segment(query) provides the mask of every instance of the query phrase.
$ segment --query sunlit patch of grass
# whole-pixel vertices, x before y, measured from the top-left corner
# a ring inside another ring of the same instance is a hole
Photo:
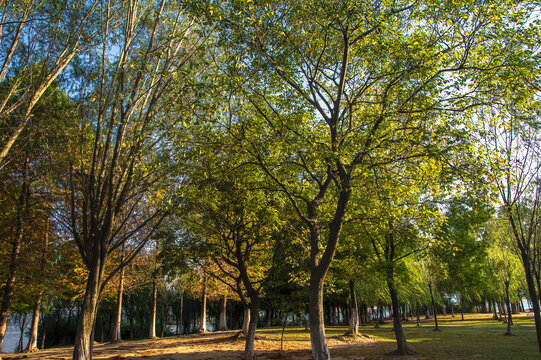
[[[415,320],[404,323],[404,331],[410,347],[425,357],[433,359],[492,359],[496,360],[515,359],[539,359],[539,355],[533,319],[525,314],[515,316],[512,328],[513,336],[504,336],[506,329],[506,324],[493,319],[490,314],[465,314],[465,320],[461,321],[460,315],[439,317],[439,326],[442,331],[433,331],[434,325],[433,320],[423,320],[422,325],[417,328]],[[395,341],[391,320],[375,329],[373,325],[360,327],[360,332],[376,339],[375,345],[366,349],[366,355],[382,354],[395,348]],[[302,328],[287,328],[284,337],[284,341],[309,341],[310,334]],[[327,337],[330,338],[342,335],[347,331],[347,327],[339,326],[333,326],[326,329]],[[279,339],[281,335],[281,329],[259,329],[261,334]]]

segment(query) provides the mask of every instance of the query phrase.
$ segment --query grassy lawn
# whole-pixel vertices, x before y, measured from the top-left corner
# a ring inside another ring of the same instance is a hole
[[[454,318],[447,316],[440,319],[441,332],[433,332],[433,321],[423,320],[422,327],[417,327],[414,320],[403,325],[410,347],[420,355],[404,358],[409,360],[454,359],[520,360],[527,359],[539,359],[535,334],[534,321],[525,314],[516,317],[512,331],[516,336],[504,336],[506,325],[492,319],[490,314],[467,314],[464,321],[460,321],[460,315]],[[126,341],[119,344],[105,343],[95,345],[94,360],[104,360],[238,360],[243,357],[244,339],[235,340],[236,331],[221,332],[172,337]],[[361,334],[370,336],[353,338],[342,335],[348,330],[346,326],[333,326],[327,328],[327,337],[333,360],[394,360],[401,358],[386,354],[396,349],[392,325],[390,321],[376,329],[373,325],[360,327]],[[311,360],[309,332],[297,327],[286,328],[284,346],[285,353],[279,356],[281,328],[262,328],[257,331],[258,338],[255,345],[257,357],[261,360],[274,360],[278,358],[289,360]],[[2,354],[3,360],[70,360],[72,355],[72,347],[60,347],[27,354]]]
[[[419,358],[440,359],[540,359],[535,334],[534,321],[525,314],[514,317],[513,336],[504,336],[506,325],[499,321],[493,320],[491,314],[466,314],[464,322],[460,320],[460,314],[453,318],[449,315],[438,319],[442,331],[433,331],[433,320],[423,320],[421,327],[417,327],[414,320],[404,324],[405,334],[411,348],[420,354]],[[370,346],[359,350],[359,356],[380,356],[396,348],[391,320],[384,325],[377,328],[370,326],[360,327],[360,332],[379,340]],[[298,328],[287,328],[284,341],[309,341],[309,333]],[[345,334],[347,327],[327,327],[327,336],[331,338]],[[261,329],[260,333],[279,337],[280,333],[279,329]]]

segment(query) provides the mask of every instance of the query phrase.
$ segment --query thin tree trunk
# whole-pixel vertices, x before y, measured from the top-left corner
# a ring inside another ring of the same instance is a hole
[[[416,326],[421,326],[420,315],[420,307],[418,303],[416,305]]]
[[[183,313],[183,292],[184,291],[180,292],[180,304],[179,317],[180,327],[179,331],[179,335],[182,335],[183,333],[183,317],[182,319]]]
[[[43,294],[43,289],[40,285],[40,289],[37,296],[34,304],[32,320],[30,331],[28,344],[26,350],[29,351],[33,351],[37,350],[38,326],[39,325],[40,311]],[[49,225],[49,219],[47,219],[43,246],[41,259],[40,272],[43,279],[45,276],[45,266],[46,262],[48,245]]]
[[[265,312],[265,327],[271,327],[272,311],[272,309],[267,309]]]
[[[121,336],[121,331],[122,309],[123,283],[124,281],[124,267],[120,270],[119,277],[119,282],[117,294],[117,300],[115,316],[115,322],[114,329],[112,337],[112,342],[117,343],[122,341]],[[124,259],[124,242],[122,246],[120,263],[123,263]]]
[[[200,329],[201,334],[206,332],[206,302],[207,298],[206,283],[206,277],[204,277],[203,280],[203,288],[202,293],[201,308]]]
[[[22,323],[20,329],[20,336],[17,349],[18,352],[22,352],[24,348],[24,334],[26,326],[27,314],[25,313],[23,317]]]
[[[461,321],[464,321],[464,300],[461,294]]]
[[[525,272],[527,286],[533,309],[537,340],[539,351],[541,355],[541,327],[540,308],[539,299],[534,278],[532,272],[531,265],[530,267],[531,261],[529,255],[530,249],[524,247],[520,234],[514,219],[510,211],[510,207],[508,207],[508,215],[513,233],[520,251],[520,254]]]
[[[227,309],[227,296],[223,294],[222,298],[220,310],[218,331],[226,331],[228,330],[227,325],[226,315]]]
[[[433,294],[432,283],[429,283],[429,287],[431,298],[432,305],[434,317],[435,322],[435,326],[434,331],[440,331],[438,324],[437,315],[437,310],[435,306],[435,303]]]
[[[42,325],[42,329],[43,327],[41,342],[40,349],[45,349],[46,332],[47,328],[46,326],[47,324],[46,320],[47,318],[46,314],[44,317],[43,315]]]
[[[359,320],[357,305],[357,302],[355,290],[355,285],[354,280],[350,280],[349,282],[350,296],[350,312],[349,331],[353,334],[358,334]]]
[[[37,343],[38,327],[40,315],[41,302],[42,298],[43,292],[44,291],[40,290],[36,298],[33,309],[32,321],[30,331],[28,344],[26,350],[29,351],[33,351],[37,350]]]
[[[507,315],[508,313],[507,326],[507,333],[506,331],[505,335],[512,335],[511,330],[511,326],[513,325],[512,314],[511,306],[509,298],[509,281],[505,281],[506,295]]]
[[[152,297],[151,312],[150,316],[149,335],[149,339],[156,338],[156,324],[157,302],[157,276],[154,276],[152,290]]]

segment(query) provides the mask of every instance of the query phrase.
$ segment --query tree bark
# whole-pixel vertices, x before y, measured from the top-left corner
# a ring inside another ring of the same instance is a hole
[[[429,287],[431,298],[432,305],[434,317],[435,322],[435,326],[434,331],[438,331],[440,330],[438,325],[437,314],[437,310],[435,306],[435,303],[433,294],[432,283],[429,283]]]
[[[420,315],[420,307],[418,303],[416,305],[416,326],[421,326]]]
[[[38,328],[40,315],[40,311],[43,292],[44,291],[40,290],[36,298],[33,309],[32,321],[29,336],[28,344],[26,350],[29,351],[33,351],[37,350],[37,342]]]
[[[149,334],[148,338],[152,339],[157,337],[156,336],[156,324],[157,302],[157,278],[155,275],[153,281],[152,293],[152,297],[151,312],[150,317]]]
[[[271,327],[272,313],[272,309],[268,308],[265,312],[265,327]]]
[[[40,310],[42,301],[43,293],[43,289],[40,285],[40,289],[37,296],[34,304],[32,320],[29,336],[28,344],[26,350],[29,351],[33,351],[37,350],[37,344],[38,330],[40,314]],[[40,272],[43,279],[45,276],[45,269],[47,254],[48,245],[49,225],[49,220],[47,220],[46,225],[44,240],[41,259]]]
[[[183,333],[183,316],[182,318],[183,310],[183,296],[184,292],[182,290],[180,293],[180,301],[179,318],[179,322],[180,324],[178,329],[177,327],[177,331],[181,336]]]
[[[115,316],[115,322],[114,329],[112,337],[112,342],[117,343],[122,341],[121,336],[121,331],[122,309],[123,283],[124,281],[124,267],[120,270],[119,277],[119,282],[117,294],[117,300]],[[123,263],[124,259],[124,243],[122,244],[121,257],[120,262]]]
[[[244,360],[251,360],[255,359],[255,354],[254,350],[255,342],[256,329],[259,316],[259,309],[260,305],[259,303],[259,299],[255,298],[251,298],[249,322],[248,330],[246,336],[245,349]]]
[[[206,277],[204,277],[203,280],[203,286],[201,303],[201,307],[200,328],[200,333],[205,333],[206,331],[206,302],[207,298],[206,283]]]
[[[511,330],[511,326],[513,325],[512,314],[511,306],[509,298],[509,281],[505,281],[506,295],[507,315],[508,313],[507,326],[507,333],[506,331],[505,335],[512,335]]]
[[[24,347],[24,343],[23,345],[24,339],[24,334],[26,326],[27,315],[26,312],[23,316],[22,325],[21,323],[20,332],[20,336],[17,349],[18,352],[22,352]]]
[[[223,294],[222,298],[220,310],[218,331],[226,331],[228,330],[226,318],[227,306],[227,296]]]
[[[323,309],[323,278],[312,272],[309,289],[309,313],[310,329],[312,353],[314,360],[326,360],[330,359],[330,355],[326,340],[324,324]]]
[[[357,302],[355,290],[355,284],[354,280],[350,280],[349,282],[350,296],[350,312],[349,331],[353,334],[358,334],[359,320]]]
[[[411,355],[416,353],[410,350],[407,344],[405,336],[403,332],[400,313],[400,307],[397,293],[394,287],[394,276],[391,275],[387,282],[388,288],[390,295],[392,304],[393,316],[393,327],[397,344],[397,350],[393,353],[401,356],[406,355]]]
[[[41,341],[40,348],[41,349],[45,349],[46,332],[47,328],[46,326],[47,322],[46,323],[47,318],[46,314],[44,317],[43,315],[42,328],[43,328]]]
[[[243,317],[242,330],[241,328],[242,333],[247,334],[249,329],[250,317],[250,309],[248,306],[244,305],[243,306],[243,311],[244,315]]]
[[[73,354],[73,360],[91,360],[93,343],[94,328],[99,301],[100,289],[103,278],[103,270],[105,265],[102,259],[102,255],[100,241],[94,242],[93,251],[94,255],[90,264],[86,288],[80,315],[78,317],[78,323]]]

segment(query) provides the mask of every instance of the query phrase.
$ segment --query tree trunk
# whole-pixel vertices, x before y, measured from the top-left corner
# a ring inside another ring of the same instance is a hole
[[[350,280],[349,282],[350,296],[350,312],[349,331],[353,334],[358,334],[359,320],[356,295],[355,290],[355,285],[354,280]]]
[[[435,305],[434,297],[433,294],[432,285],[433,284],[429,283],[429,287],[431,298],[432,305],[434,317],[435,322],[435,326],[434,331],[438,331],[440,330],[438,324],[437,315],[437,311]]]
[[[203,280],[203,286],[201,303],[201,307],[200,328],[200,333],[205,333],[206,331],[206,302],[207,298],[206,283],[206,276]]]
[[[378,324],[384,324],[384,308],[380,301],[378,304],[378,313],[379,311],[378,320]]]
[[[46,326],[47,322],[46,323],[47,318],[46,314],[44,317],[43,315],[42,328],[43,328],[41,341],[40,348],[41,350],[45,349],[46,332],[47,328]]]
[[[119,282],[117,294],[117,300],[115,316],[115,322],[114,329],[112,337],[112,342],[117,343],[122,341],[121,336],[121,331],[122,309],[123,283],[124,281],[124,267],[120,270],[119,277]],[[122,244],[121,257],[120,262],[123,263],[124,259],[124,243]]]
[[[130,316],[129,319],[130,325],[129,332],[130,340],[133,340],[134,338],[134,316]]]
[[[101,247],[98,240],[93,245],[93,257],[89,271],[85,293],[80,313],[78,316],[78,323],[73,354],[73,360],[88,360],[92,359],[93,333],[96,317],[99,301],[100,289],[102,281],[103,271],[105,265],[101,257]]]
[[[255,355],[254,350],[256,330],[258,320],[259,316],[259,299],[252,297],[250,299],[251,302],[250,309],[249,323],[248,330],[246,334],[245,350],[244,357],[245,360],[251,360],[255,359]]]
[[[20,336],[18,344],[17,349],[18,352],[22,352],[24,348],[24,334],[26,326],[27,314],[25,313],[23,317],[22,323],[20,329]]]
[[[29,351],[33,351],[37,350],[37,342],[39,321],[40,315],[40,311],[43,294],[43,289],[40,285],[40,289],[37,296],[34,304],[32,321],[30,331],[28,344],[26,350]],[[40,272],[43,279],[45,276],[45,268],[47,256],[48,243],[49,227],[49,221],[47,218],[44,240],[41,259]]]
[[[461,294],[461,321],[464,321],[464,300]]]
[[[431,319],[432,317],[430,311],[430,306],[426,305],[426,314],[425,319]]]
[[[155,275],[153,281],[152,293],[152,297],[151,312],[150,317],[149,334],[148,338],[152,339],[157,337],[156,336],[156,324],[157,302],[157,278]]]
[[[327,345],[325,333],[323,311],[323,277],[312,271],[310,276],[309,295],[309,315],[312,355],[314,360],[330,360],[330,353]]]
[[[508,207],[508,217],[510,221],[511,227],[519,249],[522,262],[525,272],[527,286],[534,313],[534,317],[538,347],[540,353],[541,355],[541,327],[540,308],[539,299],[534,278],[532,272],[530,254],[530,249],[524,247],[516,223]]]
[[[265,327],[271,327],[272,311],[272,309],[267,309],[265,313]]]
[[[182,318],[183,310],[183,292],[184,291],[180,292],[180,301],[179,320],[180,326],[179,330],[177,327],[177,331],[179,332],[179,336],[183,334],[183,316]]]
[[[2,350],[3,345],[8,319],[10,310],[14,294],[17,273],[18,269],[21,246],[23,238],[25,217],[30,193],[30,188],[27,179],[27,163],[25,160],[23,171],[23,180],[17,206],[17,210],[15,228],[15,234],[13,239],[9,265],[9,271],[4,288],[0,313],[0,353]]]
[[[37,350],[37,345],[38,327],[40,315],[41,302],[42,298],[43,292],[44,291],[40,290],[36,298],[33,309],[33,313],[31,326],[29,336],[28,344],[26,350],[29,351],[33,351]]]
[[[218,331],[226,331],[228,330],[226,318],[227,306],[227,296],[223,294],[222,298],[220,310]]]
[[[397,344],[397,349],[394,353],[401,356],[404,355],[411,355],[416,353],[410,350],[407,344],[405,336],[403,332],[400,315],[400,307],[397,293],[394,287],[394,277],[391,273],[387,282],[388,288],[390,295],[392,304],[393,318],[393,328]]]
[[[511,306],[509,298],[509,281],[505,281],[506,295],[507,312],[508,316],[507,325],[507,333],[506,331],[505,335],[512,335],[511,330],[511,326],[513,325],[512,316]]]
[[[243,317],[242,330],[241,328],[242,333],[247,334],[249,329],[250,317],[250,309],[248,306],[244,305],[243,306]]]

